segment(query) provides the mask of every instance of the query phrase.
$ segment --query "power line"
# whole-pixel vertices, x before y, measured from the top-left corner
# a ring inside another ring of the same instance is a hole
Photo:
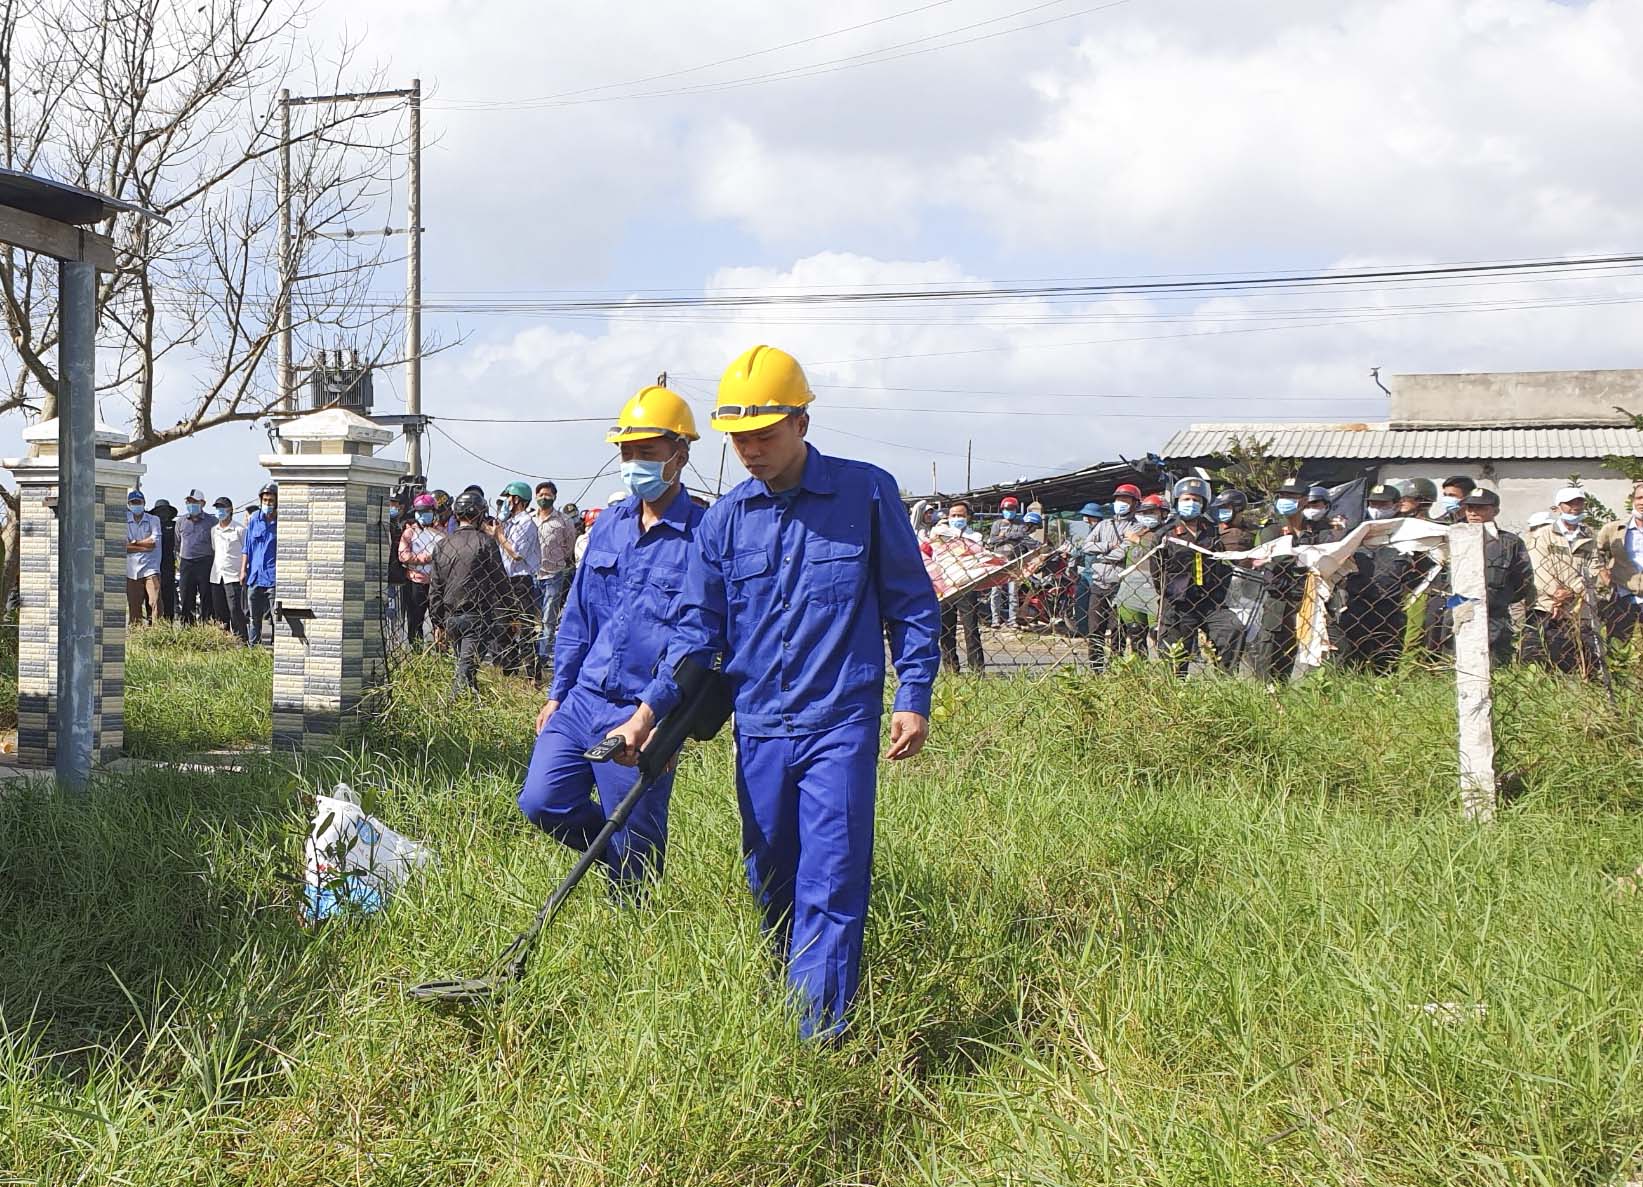
[[[1115,0],[1026,24],[937,45],[927,43],[1053,7],[1068,0],[1046,0],[1038,4],[956,28],[844,57],[741,78],[668,89],[623,94],[557,99],[514,101],[471,101],[468,110],[538,110],[594,103],[720,93],[745,87],[818,76],[950,49],[1071,19],[1128,4],[1131,0]]]
[[[444,105],[474,109],[545,104],[601,91],[641,85],[698,72],[770,54],[854,32],[951,4],[955,0],[935,0],[920,6],[839,29],[677,70],[631,79],[621,83],[604,84],[518,100],[445,100]]]

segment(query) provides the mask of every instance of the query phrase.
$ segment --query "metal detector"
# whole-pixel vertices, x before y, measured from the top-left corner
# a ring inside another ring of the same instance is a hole
[[[535,943],[590,868],[601,858],[614,834],[623,827],[641,799],[668,770],[688,739],[707,740],[715,736],[733,712],[729,683],[721,672],[687,658],[677,665],[673,676],[682,696],[677,707],[661,719],[637,759],[637,776],[634,784],[529,925],[501,952],[484,976],[423,982],[408,989],[409,996],[419,1001],[474,1004],[491,1000],[504,986],[522,978]],[[619,748],[608,738],[596,748],[612,756]]]

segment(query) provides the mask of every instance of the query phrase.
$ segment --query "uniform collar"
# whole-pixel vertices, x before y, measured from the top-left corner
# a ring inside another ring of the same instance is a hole
[[[835,493],[837,489],[829,459],[823,455],[812,445],[806,443],[806,460],[798,483],[794,490],[801,490],[820,495],[829,496]],[[771,499],[780,497],[764,481],[755,479],[752,483],[752,493]]]
[[[691,514],[695,506],[682,484],[679,491],[662,512],[653,527],[667,526],[680,534],[688,531],[692,523]],[[614,503],[606,512],[615,511],[618,518],[639,521],[643,502],[634,495]]]

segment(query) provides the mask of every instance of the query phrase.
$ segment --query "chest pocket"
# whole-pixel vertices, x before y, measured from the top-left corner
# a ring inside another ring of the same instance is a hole
[[[685,574],[683,570],[659,566],[652,568],[643,574],[643,589],[633,592],[640,598],[657,621],[670,624],[676,621],[680,610]]]
[[[813,536],[806,543],[806,559],[810,569],[808,576],[812,594],[818,603],[836,605],[847,604],[855,600],[865,581],[866,551],[865,542]]]
[[[746,607],[753,598],[755,587],[771,573],[771,565],[769,551],[761,549],[738,552],[732,555],[725,567],[726,602],[735,607]]]
[[[590,549],[585,555],[582,564],[588,571],[585,582],[596,606],[605,608],[621,597],[621,591],[617,588],[616,573],[618,558],[616,552]]]

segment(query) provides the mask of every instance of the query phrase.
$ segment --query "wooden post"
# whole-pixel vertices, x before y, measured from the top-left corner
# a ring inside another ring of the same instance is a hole
[[[1478,524],[1454,525],[1449,532],[1451,583],[1456,603],[1453,610],[1455,663],[1457,698],[1460,789],[1463,812],[1469,820],[1492,820],[1496,806],[1496,786],[1492,724],[1491,672],[1484,558],[1485,526]]]

